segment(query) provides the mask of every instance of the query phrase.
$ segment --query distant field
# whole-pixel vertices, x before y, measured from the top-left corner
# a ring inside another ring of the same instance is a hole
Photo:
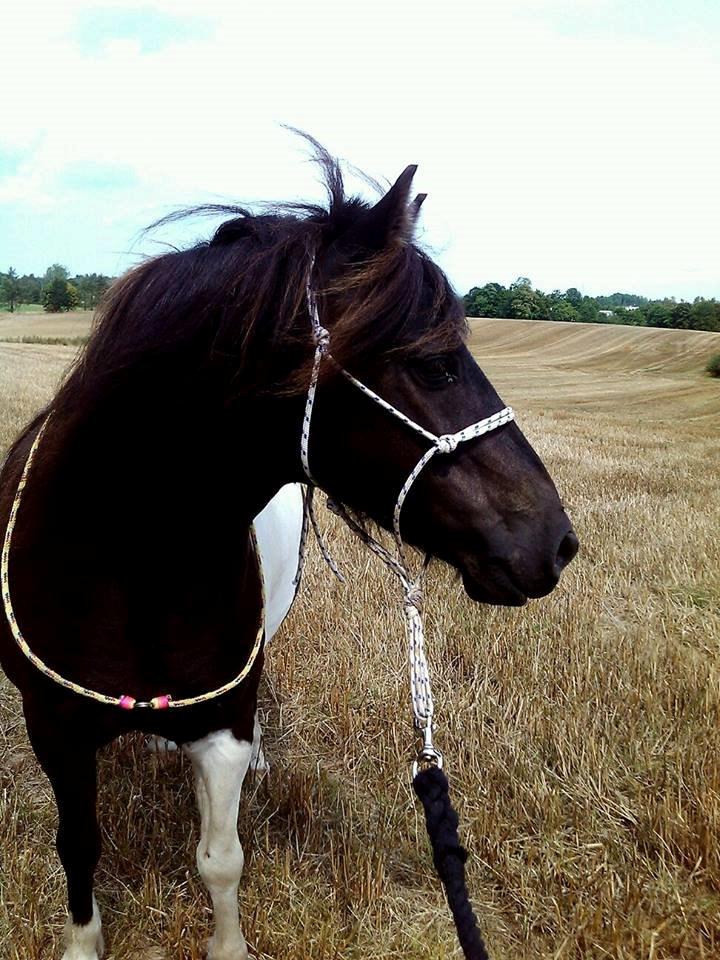
[[[669,372],[693,375],[701,371],[707,355],[720,348],[720,334],[693,330],[677,330],[632,326],[515,320],[478,319],[470,321],[472,331],[471,345],[485,357],[528,357],[537,362],[564,365],[572,369],[665,374]]]
[[[470,854],[468,884],[495,960],[710,960],[720,955],[720,382],[702,375],[708,356],[720,352],[720,335],[611,326],[484,320],[472,322],[471,346],[554,476],[581,538],[581,553],[553,595],[517,611],[471,605],[450,572],[438,569],[430,579],[427,607],[429,657],[434,676],[439,734]],[[358,577],[352,588],[335,583],[313,553],[303,593],[271,649],[261,699],[272,774],[245,789],[240,822],[247,863],[240,894],[246,934],[259,960],[450,960],[459,956],[408,781],[408,716],[403,637],[394,587],[334,521],[325,519],[340,563]],[[96,884],[109,944],[108,960],[200,960],[208,927],[208,901],[193,865],[197,828],[188,767],[179,757],[149,757],[132,738],[103,754],[99,801],[106,845]],[[0,955],[3,960],[43,960],[56,955],[64,908],[64,884],[53,849],[54,810],[25,738],[17,694],[0,680]],[[70,348],[0,343],[0,450],[46,397],[76,352]]]
[[[0,312],[0,341],[11,339],[19,339],[27,337],[42,338],[74,338],[88,335],[93,314],[92,311],[80,311],[57,313],[38,312]]]
[[[706,363],[713,354],[720,352],[720,334],[612,325],[533,321],[480,319],[471,321],[470,345],[497,386],[522,384],[523,405],[537,405],[545,409],[556,409],[577,404],[588,409],[602,410],[613,416],[624,416],[623,402],[649,418],[672,417],[681,403],[684,416],[713,416],[720,412],[718,383],[703,375]]]

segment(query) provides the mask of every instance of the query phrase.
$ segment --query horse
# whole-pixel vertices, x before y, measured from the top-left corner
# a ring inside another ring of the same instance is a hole
[[[192,760],[201,824],[196,865],[213,901],[214,929],[208,948],[208,960],[245,960],[249,955],[240,924],[237,892],[245,858],[237,834],[238,799],[252,757],[258,684],[262,669],[263,584],[252,533],[254,519],[284,484],[306,482],[299,450],[306,396],[316,353],[310,298],[332,343],[333,364],[325,364],[317,385],[309,450],[313,479],[330,497],[383,528],[391,529],[396,493],[428,443],[339,373],[340,366],[426,430],[441,435],[499,411],[502,401],[466,347],[467,324],[461,302],[442,270],[413,238],[423,194],[411,199],[415,166],[408,167],[376,203],[347,194],[340,164],[310,137],[326,185],[327,203],[262,208],[212,207],[227,216],[208,241],[146,260],[115,282],[98,309],[90,340],[52,399],[13,442],[0,476],[0,531],[14,525],[4,592],[12,598],[14,629],[0,617],[0,664],[20,692],[30,744],[53,789],[58,811],[57,850],[66,876],[68,904],[64,960],[99,960],[104,939],[92,881],[101,850],[95,799],[97,749],[134,730],[176,742]],[[458,570],[467,594],[477,602],[518,606],[552,591],[579,544],[552,480],[515,421],[430,461],[406,497],[401,532],[408,543]],[[297,559],[293,545],[278,568],[288,584]],[[20,628],[37,663],[16,642]],[[287,539],[281,522],[274,539]]]

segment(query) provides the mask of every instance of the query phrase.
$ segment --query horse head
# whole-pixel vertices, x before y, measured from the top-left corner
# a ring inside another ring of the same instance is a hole
[[[505,408],[503,403],[465,344],[467,328],[462,305],[440,268],[411,241],[423,195],[409,199],[415,167],[409,167],[374,207],[355,205],[343,228],[317,257],[312,283],[318,291],[318,311],[338,363],[403,415],[435,436],[450,435]],[[411,488],[401,514],[402,538],[457,568],[472,600],[517,606],[551,591],[578,550],[578,540],[546,468],[515,422],[507,422],[496,430],[433,457]],[[428,446],[426,439],[345,377],[339,376],[330,368],[320,384],[312,427],[311,456],[313,478],[333,497],[390,529],[398,492]]]

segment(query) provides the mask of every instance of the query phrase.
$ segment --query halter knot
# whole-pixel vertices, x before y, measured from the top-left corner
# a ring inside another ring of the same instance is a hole
[[[416,583],[408,587],[405,594],[405,605],[418,609],[422,603],[423,597],[422,587]]]
[[[326,354],[328,352],[330,344],[330,333],[326,328],[319,324],[314,328],[314,337],[316,345],[322,354]]]
[[[457,435],[444,434],[438,437],[436,443],[438,453],[443,454],[450,454],[454,452],[460,442]]]

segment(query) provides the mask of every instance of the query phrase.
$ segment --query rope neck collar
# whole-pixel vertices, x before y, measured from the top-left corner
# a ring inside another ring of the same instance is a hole
[[[261,620],[247,660],[238,674],[228,682],[208,692],[190,697],[176,698],[168,694],[159,695],[148,701],[139,700],[127,694],[111,695],[89,688],[62,675],[47,664],[33,652],[19,625],[13,606],[10,590],[10,559],[13,535],[24,492],[41,439],[51,419],[51,414],[42,423],[34,439],[23,468],[10,512],[0,554],[0,595],[6,618],[16,645],[37,670],[60,686],[87,699],[126,710],[162,710],[183,708],[205,703],[233,690],[248,677],[263,647],[265,638],[265,614],[266,602],[263,572],[254,526],[250,530],[254,554],[257,559],[261,590]]]

